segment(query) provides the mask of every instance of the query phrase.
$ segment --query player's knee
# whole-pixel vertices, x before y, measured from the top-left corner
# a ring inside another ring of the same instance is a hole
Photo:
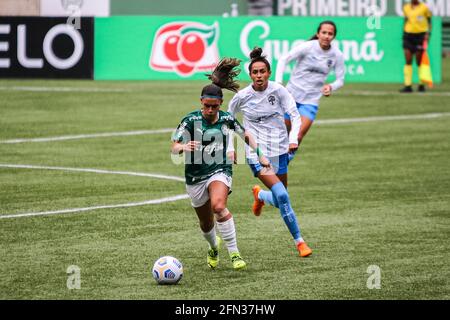
[[[218,200],[220,201],[214,201],[216,202],[212,203],[212,210],[217,217],[218,213],[220,215],[226,208],[226,206],[225,201],[224,201]]]
[[[228,209],[226,208],[220,212],[216,213],[215,214],[216,221],[220,222],[224,222],[230,219],[232,216]]]

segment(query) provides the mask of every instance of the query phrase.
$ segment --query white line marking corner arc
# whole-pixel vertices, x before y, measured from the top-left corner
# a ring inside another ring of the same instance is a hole
[[[132,131],[114,132],[91,134],[68,135],[64,136],[45,137],[37,138],[23,138],[4,140],[0,140],[0,144],[14,144],[32,142],[49,142],[62,141],[84,139],[102,138],[113,137],[129,136],[148,135],[166,133],[170,133],[174,131],[174,129],[168,128],[161,129]]]
[[[179,195],[157,199],[144,201],[113,205],[105,205],[89,207],[81,208],[75,208],[60,210],[41,212],[20,213],[16,214],[0,215],[0,219],[16,218],[36,216],[41,216],[61,214],[70,214],[83,212],[101,209],[108,209],[123,208],[141,206],[153,204],[159,204],[176,201],[189,198],[190,197],[186,194]]]
[[[180,177],[159,174],[145,173],[140,172],[118,171],[105,170],[101,169],[85,168],[79,168],[51,166],[26,165],[18,164],[0,164],[0,167],[8,168],[31,169],[56,170],[62,171],[83,172],[105,174],[110,174],[125,175],[145,177],[154,178],[184,182],[185,180]]]
[[[104,205],[80,208],[74,208],[50,211],[40,212],[19,213],[13,214],[0,215],[0,219],[17,218],[23,217],[40,216],[60,214],[69,214],[101,209],[123,208],[141,206],[153,204],[158,204],[176,201],[189,198],[188,194],[182,194],[173,196],[139,202],[135,202],[112,205]],[[184,182],[184,179],[180,177],[157,174],[143,173],[139,172],[117,171],[104,170],[85,168],[54,167],[49,166],[45,166],[10,164],[0,164],[0,167],[5,168],[35,169],[68,171],[77,172],[84,172],[106,174],[114,174],[136,176],[154,178]]]

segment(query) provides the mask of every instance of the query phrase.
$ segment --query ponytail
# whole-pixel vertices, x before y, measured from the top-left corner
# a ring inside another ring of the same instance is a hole
[[[235,58],[225,58],[220,61],[211,74],[206,74],[207,78],[213,82],[211,84],[204,87],[201,93],[201,98],[209,97],[222,99],[223,95],[221,88],[236,92],[238,91],[239,85],[234,78],[238,76],[241,70],[237,68],[240,64],[240,60]]]

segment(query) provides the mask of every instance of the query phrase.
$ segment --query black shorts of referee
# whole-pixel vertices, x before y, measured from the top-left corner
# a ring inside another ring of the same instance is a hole
[[[423,51],[423,44],[426,33],[410,33],[404,32],[403,35],[403,49],[408,49],[411,53],[415,53],[418,51]]]

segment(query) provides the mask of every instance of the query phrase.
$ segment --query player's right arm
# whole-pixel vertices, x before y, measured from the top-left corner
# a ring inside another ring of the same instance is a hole
[[[172,139],[171,154],[180,154],[184,152],[190,152],[195,150],[199,146],[200,142],[192,140],[192,121],[186,118],[185,117],[181,123],[178,126],[176,130],[172,135]]]
[[[263,167],[267,168],[271,168],[271,164],[267,157],[262,153],[257,143],[251,134],[251,133],[246,130],[245,130],[243,138],[241,135],[241,137],[245,142],[247,144],[254,150],[258,157],[258,160]]]
[[[305,53],[306,48],[304,44],[303,43],[299,45],[290,50],[288,53],[283,55],[278,61],[277,65],[275,78],[275,82],[282,84],[283,82],[283,78],[284,72],[286,68],[290,61],[297,59],[303,56]]]
[[[233,135],[233,131],[231,131],[228,136],[227,150],[226,151],[227,157],[232,161],[230,162],[236,163],[236,155],[234,145]],[[235,94],[229,103],[227,112],[229,113],[235,118],[236,113],[239,112],[240,101],[239,98],[238,94]]]
[[[195,150],[199,146],[200,142],[196,141],[191,141],[185,144],[178,142],[173,142],[172,145],[171,152],[174,154],[180,154],[184,152],[191,152]]]

